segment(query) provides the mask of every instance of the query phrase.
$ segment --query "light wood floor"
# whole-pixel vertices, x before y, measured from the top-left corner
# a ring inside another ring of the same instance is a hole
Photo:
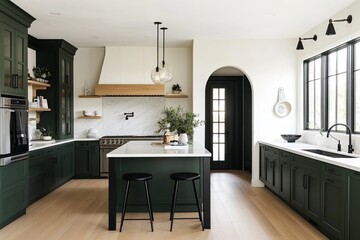
[[[173,232],[169,232],[169,213],[155,213],[154,232],[150,232],[149,221],[125,221],[122,233],[107,231],[107,179],[93,180],[73,180],[30,206],[27,210],[27,214],[0,230],[0,240],[21,240],[30,239],[43,240],[72,239],[81,240],[124,239],[128,240],[137,239],[145,240],[150,239],[158,240],[165,239],[184,239],[195,240],[199,239],[218,240],[229,240],[238,239],[251,240],[274,239],[278,240],[303,239],[326,239],[325,237],[265,188],[254,188],[250,186],[250,176],[247,172],[239,171],[229,171],[225,172],[213,172],[211,176],[212,206],[212,230],[201,231],[199,220],[175,220]],[[146,214],[129,214],[129,217],[146,217]],[[118,230],[120,216],[118,214]],[[193,215],[190,213],[185,216]]]

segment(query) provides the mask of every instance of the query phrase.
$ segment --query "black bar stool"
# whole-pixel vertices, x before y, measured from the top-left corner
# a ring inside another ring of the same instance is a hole
[[[154,219],[153,214],[150,197],[148,183],[147,181],[152,179],[152,175],[148,173],[127,173],[122,176],[122,179],[127,181],[125,194],[121,218],[120,233],[122,230],[124,220],[150,220],[151,228],[152,233],[153,231],[153,223]],[[125,216],[127,204],[129,190],[131,181],[143,181],[144,183],[148,209],[149,215],[149,219],[125,219]]]
[[[182,173],[175,173],[171,174],[170,178],[174,180],[175,180],[174,193],[173,191],[172,205],[171,209],[170,218],[171,222],[170,231],[172,231],[173,224],[173,220],[176,219],[199,219],[201,223],[202,229],[204,232],[204,226],[203,224],[201,210],[198,197],[196,188],[195,184],[195,180],[200,179],[200,174],[196,173],[186,172]],[[192,181],[193,188],[198,212],[199,218],[174,218],[174,214],[175,212],[177,195],[178,189],[179,181]]]

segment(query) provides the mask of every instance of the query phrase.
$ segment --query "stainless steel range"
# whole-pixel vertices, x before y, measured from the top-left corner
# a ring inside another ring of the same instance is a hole
[[[108,176],[108,159],[106,156],[106,154],[119,147],[130,141],[152,140],[157,141],[161,141],[163,138],[163,136],[155,135],[137,136],[139,135],[133,136],[135,135],[126,135],[122,136],[105,136],[101,138],[99,143],[100,147],[100,174],[103,178]]]

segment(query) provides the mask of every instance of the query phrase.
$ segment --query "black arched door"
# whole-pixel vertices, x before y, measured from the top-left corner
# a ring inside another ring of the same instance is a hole
[[[211,169],[243,169],[251,171],[251,136],[252,132],[251,115],[251,89],[248,81],[245,76],[211,76],[208,81],[206,88],[206,121],[205,128],[206,133],[205,140],[205,144],[207,149],[212,152],[211,165]]]

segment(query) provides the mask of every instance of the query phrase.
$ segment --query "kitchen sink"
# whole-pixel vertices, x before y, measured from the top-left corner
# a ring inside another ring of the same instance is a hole
[[[320,149],[302,149],[303,151],[307,151],[313,153],[325,156],[335,158],[354,158],[356,157],[340,154],[336,153],[322,150]]]

